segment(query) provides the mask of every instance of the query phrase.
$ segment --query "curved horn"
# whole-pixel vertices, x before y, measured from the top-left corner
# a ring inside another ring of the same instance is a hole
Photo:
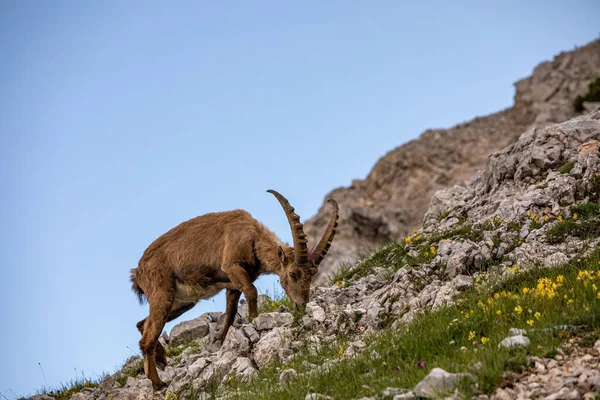
[[[339,208],[337,202],[333,199],[328,199],[327,201],[332,204],[334,210],[330,221],[323,236],[318,244],[314,248],[311,253],[309,257],[315,267],[318,267],[326,255],[331,245],[337,229],[339,216]]]
[[[308,264],[309,251],[308,250],[308,243],[304,232],[302,223],[300,221],[300,217],[294,212],[294,208],[290,205],[287,199],[275,190],[266,190],[275,196],[282,206],[287,217],[291,228],[294,246],[294,251],[295,263],[300,267],[306,267]]]

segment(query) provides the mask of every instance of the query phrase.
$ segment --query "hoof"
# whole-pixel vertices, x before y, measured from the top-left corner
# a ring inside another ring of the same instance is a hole
[[[161,370],[162,371],[164,371],[167,365],[166,363],[162,362],[157,360],[156,362],[157,368]]]
[[[160,381],[157,383],[153,383],[153,388],[155,391],[159,391],[164,388],[168,387],[168,386],[170,382],[164,382]]]

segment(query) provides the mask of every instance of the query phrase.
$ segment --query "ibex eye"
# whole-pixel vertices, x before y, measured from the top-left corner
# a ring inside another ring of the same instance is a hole
[[[293,280],[297,280],[298,279],[298,275],[294,272],[292,272],[289,274],[290,276]]]

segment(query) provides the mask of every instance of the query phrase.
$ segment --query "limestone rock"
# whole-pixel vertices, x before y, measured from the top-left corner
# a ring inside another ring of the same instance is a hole
[[[269,365],[275,358],[279,356],[280,349],[288,349],[291,342],[291,332],[289,328],[283,327],[276,327],[265,335],[256,343],[255,347],[254,360],[258,366],[261,369]]]
[[[182,322],[173,327],[170,334],[170,338],[169,342],[171,346],[177,346],[195,339],[201,339],[209,334],[209,319],[204,315],[192,320]]]
[[[520,335],[516,335],[514,336],[510,336],[504,339],[499,343],[498,347],[503,347],[509,349],[520,347],[528,347],[530,344],[530,340],[526,336]]]
[[[272,312],[270,313],[259,314],[252,322],[255,327],[258,331],[270,330],[277,327],[287,327],[292,325],[294,319],[291,313],[287,313]]]
[[[474,379],[470,374],[462,373],[449,373],[440,368],[433,368],[425,378],[416,385],[413,391],[417,397],[433,398],[437,398],[447,393],[452,392],[463,378],[468,377]]]

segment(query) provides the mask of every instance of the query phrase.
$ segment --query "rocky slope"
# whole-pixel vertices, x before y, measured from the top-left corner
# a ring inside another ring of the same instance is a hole
[[[320,365],[305,364],[281,372],[280,381],[294,380],[300,374],[317,374],[344,360],[366,351],[365,336],[387,328],[408,323],[425,310],[439,308],[451,303],[458,292],[473,285],[482,275],[491,281],[500,281],[513,273],[516,264],[525,269],[534,264],[557,265],[590,252],[600,244],[600,198],[600,108],[592,113],[558,124],[528,130],[513,144],[492,155],[486,168],[472,177],[466,186],[455,186],[436,193],[425,215],[425,227],[401,241],[384,248],[374,257],[354,266],[336,286],[314,288],[304,316],[296,317],[283,306],[276,311],[261,314],[250,324],[240,315],[221,347],[211,344],[219,315],[205,315],[178,325],[161,339],[169,345],[169,366],[160,375],[171,384],[161,392],[153,392],[150,381],[143,376],[141,359],[134,357],[119,372],[105,378],[98,388],[86,388],[71,398],[79,400],[179,398],[193,392],[197,398],[228,398],[234,395],[221,383],[256,376],[258,370],[268,370],[276,362],[291,364],[301,350],[337,342],[342,331],[347,339],[345,349]],[[435,367],[427,377],[410,392],[384,393],[371,399],[429,397],[438,384],[447,389],[469,374],[449,374]],[[594,390],[590,385],[578,387],[554,380],[552,384],[574,395],[582,395],[581,390]],[[595,359],[588,374],[600,376]],[[518,340],[525,342],[529,340],[517,331]],[[575,215],[572,206],[581,207],[580,215]],[[309,393],[306,398],[328,398]]]
[[[462,182],[478,170],[483,169],[488,161],[488,155],[516,141],[522,132],[532,127],[542,127],[574,117],[573,101],[577,95],[585,93],[590,82],[600,75],[600,39],[583,47],[557,55],[552,61],[544,62],[536,67],[531,76],[515,83],[516,91],[512,107],[494,114],[457,125],[449,129],[426,130],[418,139],[409,142],[389,152],[378,161],[365,180],[354,180],[351,186],[333,190],[325,198],[333,197],[338,201],[341,211],[339,230],[328,256],[324,261],[314,282],[317,286],[327,284],[327,277],[345,260],[355,260],[361,252],[378,247],[386,241],[409,233],[412,229],[420,227],[430,199],[437,190]],[[316,216],[306,222],[305,228],[311,242],[319,238],[328,221],[329,209],[325,203]]]

